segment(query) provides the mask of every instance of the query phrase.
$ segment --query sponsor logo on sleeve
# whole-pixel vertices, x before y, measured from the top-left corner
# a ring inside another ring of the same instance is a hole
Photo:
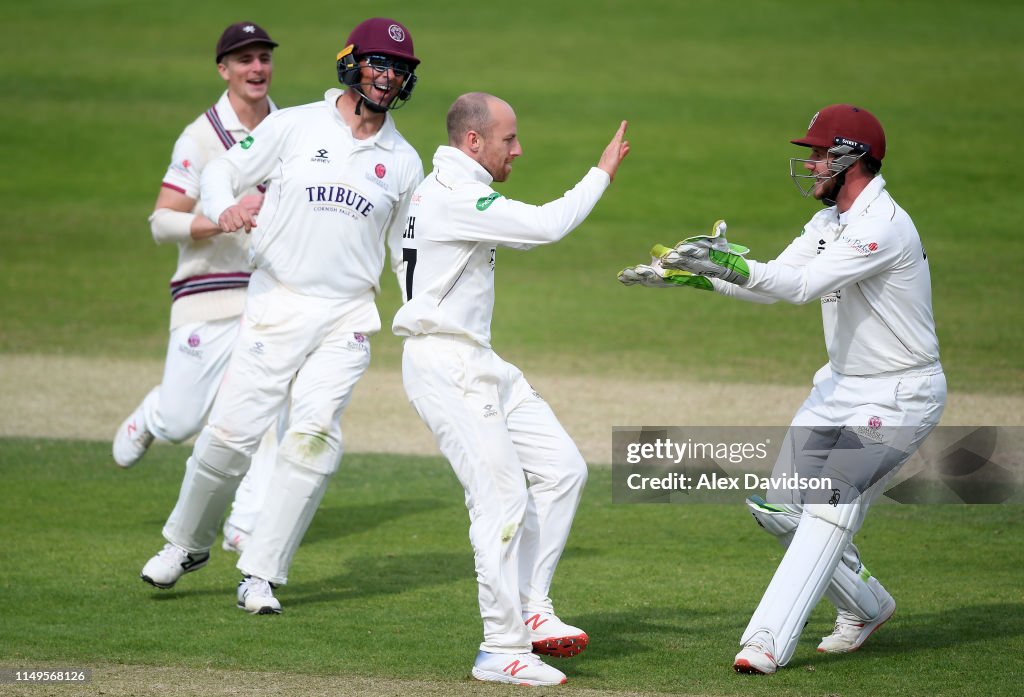
[[[492,205],[494,201],[501,197],[501,194],[496,192],[484,197],[479,198],[476,203],[476,207],[478,211],[484,211]]]
[[[846,237],[845,236],[841,238],[850,247],[865,257],[878,250],[879,246],[876,242],[866,242],[859,239]]]

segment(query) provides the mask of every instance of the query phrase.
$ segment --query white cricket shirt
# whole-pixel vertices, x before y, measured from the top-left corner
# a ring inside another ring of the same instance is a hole
[[[397,270],[400,259],[401,235],[411,194],[424,175],[421,160],[413,147],[398,132],[389,113],[381,129],[372,138],[357,140],[334,106],[344,91],[330,88],[320,102],[280,110],[267,117],[249,136],[207,167],[201,177],[203,209],[208,218],[217,221],[222,212],[235,203],[237,193],[258,182],[269,180],[263,205],[251,234],[250,256],[255,266],[295,293],[324,298],[351,298],[379,290],[379,279],[383,266],[385,240],[393,249],[392,262]]]
[[[504,198],[491,188],[492,177],[480,164],[456,148],[441,145],[433,156],[434,169],[417,188],[412,198],[403,243],[405,262],[405,303],[396,314],[392,328],[396,335],[450,334],[466,336],[485,347],[490,347],[490,326],[493,312],[495,255],[498,246],[526,249],[559,240],[580,224],[592,210],[610,182],[608,174],[596,167],[592,168],[576,186],[558,199],[539,207]]]
[[[860,193],[848,211],[840,214],[835,206],[819,211],[805,226],[801,234],[775,260],[764,263],[749,260],[750,280],[745,289],[714,279],[715,291],[742,299],[780,300],[798,304],[820,299],[826,345],[832,370],[845,375],[866,376],[926,367],[938,362],[939,352],[932,309],[930,274],[926,253],[912,219],[886,192],[884,179],[877,175]]]

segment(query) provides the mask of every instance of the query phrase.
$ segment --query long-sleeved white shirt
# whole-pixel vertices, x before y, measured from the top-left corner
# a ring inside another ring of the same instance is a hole
[[[258,182],[269,180],[264,202],[251,235],[250,255],[253,265],[296,293],[324,298],[353,298],[378,291],[386,241],[392,248],[392,264],[398,272],[402,232],[412,191],[423,177],[422,162],[414,149],[398,132],[389,113],[379,132],[369,139],[356,139],[334,106],[343,90],[329,89],[320,102],[280,110],[267,117],[247,138],[205,168],[200,181],[204,213],[214,222],[236,199],[237,193]]]
[[[593,208],[611,181],[608,174],[596,167],[592,168],[575,187],[560,198],[539,207],[504,198],[491,188],[492,177],[481,165],[456,148],[441,145],[433,156],[434,169],[417,188],[410,206],[403,243],[403,253],[407,264],[405,278],[405,303],[396,314],[392,330],[398,335],[449,334],[466,336],[485,347],[490,347],[490,328],[494,303],[494,274],[497,246],[525,249],[559,240],[579,225]]]
[[[820,299],[826,345],[832,370],[845,375],[866,376],[930,366],[938,361],[939,351],[932,309],[930,273],[926,253],[912,219],[887,193],[883,177],[877,175],[856,198],[848,211],[840,214],[835,206],[819,211],[804,227],[803,231],[775,260],[767,262],[748,261],[751,281],[744,288],[713,279],[716,292],[755,302],[773,302],[777,300],[800,304]]]

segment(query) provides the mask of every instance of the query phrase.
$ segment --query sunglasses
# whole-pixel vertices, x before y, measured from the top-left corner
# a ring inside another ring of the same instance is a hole
[[[372,67],[376,73],[383,73],[392,70],[397,74],[410,74],[414,71],[408,62],[397,60],[389,56],[377,54],[372,54],[363,57],[367,66]]]

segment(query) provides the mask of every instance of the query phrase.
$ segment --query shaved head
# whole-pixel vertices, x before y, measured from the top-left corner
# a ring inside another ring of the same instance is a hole
[[[523,153],[518,139],[515,112],[507,102],[495,96],[481,92],[471,92],[458,97],[449,109],[447,116],[447,127],[450,146],[458,149],[477,162],[498,182],[505,181],[511,171],[512,161]]]
[[[447,116],[447,131],[450,145],[457,148],[468,132],[473,131],[482,134],[486,134],[493,120],[491,109],[492,102],[503,102],[499,98],[483,92],[472,92],[459,96],[449,109]]]

